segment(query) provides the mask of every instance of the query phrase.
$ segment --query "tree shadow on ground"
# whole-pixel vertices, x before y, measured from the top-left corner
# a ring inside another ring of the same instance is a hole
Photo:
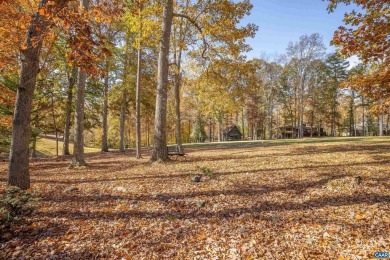
[[[290,167],[270,168],[266,169],[262,168],[256,169],[239,171],[219,172],[217,171],[213,172],[215,179],[225,176],[241,174],[257,174],[269,172],[275,172],[292,171],[302,169],[311,169],[315,170],[320,169],[338,170],[339,171],[344,169],[342,168],[357,167],[361,166],[378,165],[385,165],[390,163],[390,160],[382,160],[384,161],[379,161],[363,162],[355,163],[335,164],[307,165],[295,167]],[[106,182],[127,181],[136,180],[151,179],[155,179],[161,181],[165,180],[169,181],[175,179],[186,178],[190,178],[196,173],[188,173],[179,174],[159,175],[145,175],[133,176],[121,178],[110,178],[86,179],[62,180],[34,179],[34,183],[39,183],[64,184],[71,185],[85,183],[102,183]],[[117,168],[123,170],[123,165]],[[96,167],[102,170],[105,168]],[[111,169],[111,171],[115,171]]]

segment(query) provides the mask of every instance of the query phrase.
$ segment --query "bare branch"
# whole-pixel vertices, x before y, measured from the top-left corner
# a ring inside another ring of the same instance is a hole
[[[209,46],[209,45],[206,40],[203,34],[203,31],[201,27],[197,24],[195,20],[194,20],[190,17],[184,14],[174,13],[173,16],[176,17],[184,18],[188,20],[191,24],[193,24],[200,33],[202,37],[204,48],[203,52],[202,53],[202,58],[208,60],[209,58],[205,56],[205,52],[206,53]]]

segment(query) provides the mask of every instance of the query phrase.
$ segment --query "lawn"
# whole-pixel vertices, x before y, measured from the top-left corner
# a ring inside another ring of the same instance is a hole
[[[95,258],[122,259],[370,259],[376,251],[390,252],[390,138],[303,139],[301,140],[193,145],[186,146],[187,159],[163,163],[148,163],[148,151],[144,151],[144,159],[136,160],[132,151],[124,154],[116,152],[87,154],[87,162],[91,165],[86,168],[68,169],[70,158],[42,158],[31,162],[32,193],[42,200],[35,203],[36,210],[22,221],[1,232],[0,259],[91,259]],[[0,188],[5,186],[7,165],[4,161],[0,165]],[[199,183],[191,182],[194,175],[206,172]],[[362,183],[356,182],[359,175]]]
[[[39,157],[46,156],[52,156],[56,155],[56,141],[51,139],[43,138],[39,138],[37,141],[37,153]],[[100,152],[100,149],[95,148],[85,147],[84,149],[86,153]],[[59,150],[59,155],[61,155],[62,154],[63,142],[59,141]],[[73,144],[70,144],[69,149],[72,154],[73,152]]]

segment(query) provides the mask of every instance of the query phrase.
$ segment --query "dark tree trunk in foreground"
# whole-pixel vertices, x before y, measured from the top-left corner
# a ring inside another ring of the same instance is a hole
[[[71,72],[71,75],[68,76],[68,81],[67,98],[65,116],[65,124],[64,129],[63,146],[62,155],[70,155],[69,147],[70,139],[70,127],[72,110],[73,90],[76,81],[75,77],[77,73],[77,68],[73,68]]]
[[[166,147],[167,143],[166,136],[166,127],[167,105],[167,92],[168,80],[169,58],[169,51],[171,30],[173,15],[173,0],[167,0],[167,1],[164,7],[163,18],[162,32],[162,36],[160,42],[159,50],[158,71],[158,80],[156,104],[155,124],[155,128],[153,142],[153,150],[152,155],[150,160],[153,161],[161,160],[163,161],[168,159],[168,156]]]
[[[31,131],[30,125],[33,96],[35,88],[37,75],[39,72],[39,65],[40,53],[47,27],[44,16],[39,15],[39,13],[35,13],[32,18],[25,41],[27,48],[21,51],[21,69],[19,85],[17,91],[12,130],[10,157],[8,175],[8,185],[16,186],[22,189],[27,189],[30,187],[29,166],[29,142]],[[64,5],[65,1],[56,0],[55,7],[60,10]],[[50,1],[48,0],[40,1],[38,9],[40,9]],[[35,39],[39,39],[38,43]]]
[[[108,76],[109,70],[109,65],[107,60],[106,63],[106,73],[107,73],[104,79],[104,93],[103,110],[103,114],[102,133],[102,144],[101,151],[104,152],[108,152],[108,143],[107,139],[108,133],[108,96],[109,80]]]

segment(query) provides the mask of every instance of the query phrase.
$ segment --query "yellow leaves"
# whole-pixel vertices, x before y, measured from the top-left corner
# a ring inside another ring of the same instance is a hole
[[[26,43],[22,45],[20,49],[23,50],[24,50],[28,49],[28,45]]]
[[[207,239],[208,236],[206,234],[202,233],[200,234],[195,238],[198,240],[203,240]]]
[[[364,216],[359,214],[358,213],[355,217],[356,220],[363,220],[364,218]]]

